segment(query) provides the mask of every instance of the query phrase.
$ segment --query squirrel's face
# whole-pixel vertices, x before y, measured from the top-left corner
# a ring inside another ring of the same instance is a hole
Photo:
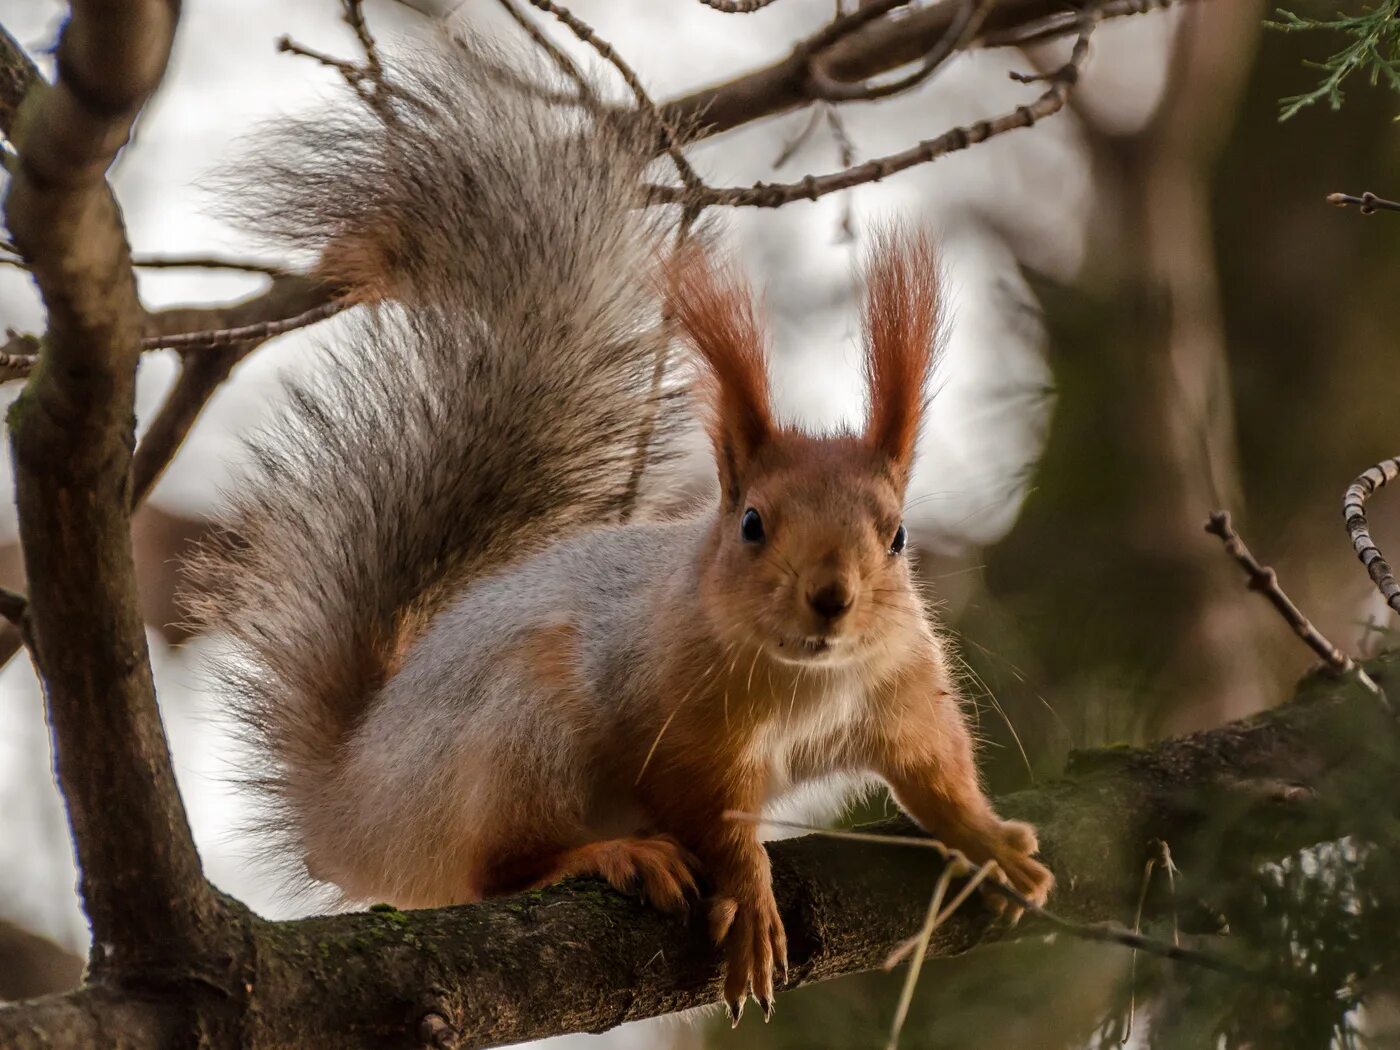
[[[776,660],[805,666],[865,662],[905,649],[927,631],[906,563],[902,504],[912,465],[938,333],[937,263],[926,237],[889,228],[875,234],[865,269],[864,336],[869,409],[863,433],[820,439],[781,425],[773,410],[766,364],[767,337],[745,280],[695,246],[679,252],[666,269],[669,303],[681,331],[695,352],[721,493],[721,508],[702,585],[702,603],[711,623],[727,642],[754,642]]]
[[[814,438],[790,432],[773,441],[758,455],[739,498],[726,500],[716,526],[713,557],[706,575],[704,600],[709,617],[730,639],[751,642],[780,663],[815,667],[862,663],[919,633],[923,615],[909,571],[901,494],[869,447],[855,438]]]

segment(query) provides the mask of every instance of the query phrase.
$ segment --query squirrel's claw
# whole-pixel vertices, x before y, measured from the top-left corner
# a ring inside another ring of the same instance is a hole
[[[770,891],[742,900],[726,897],[716,899],[712,904],[711,917],[712,931],[722,936],[726,952],[724,998],[732,1024],[737,1026],[747,997],[751,993],[768,1021],[774,1012],[774,983],[775,967],[786,971],[786,941],[776,904]]]

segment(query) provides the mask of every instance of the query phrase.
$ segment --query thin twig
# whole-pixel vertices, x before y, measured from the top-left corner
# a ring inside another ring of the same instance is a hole
[[[278,39],[277,46],[278,51],[308,58],[337,71],[345,82],[361,101],[388,123],[395,120],[391,102],[396,92],[386,77],[378,49],[363,12],[361,0],[341,0],[342,18],[355,35],[364,57],[363,65],[336,57],[296,42],[285,34]]]
[[[1370,676],[1346,654],[1326,638],[1305,616],[1279,585],[1276,572],[1257,561],[1234,529],[1228,511],[1216,510],[1210,516],[1204,530],[1221,539],[1227,552],[1246,573],[1249,589],[1262,594],[1277,610],[1292,629],[1332,672],[1339,676],[1350,675],[1371,692],[1385,700],[1383,692]]]
[[[525,14],[513,0],[498,0],[499,4],[522,31],[540,48],[547,54],[563,75],[575,85],[579,93],[579,98],[568,100],[572,102],[597,101],[597,93],[588,77],[578,65],[541,27]]]
[[[824,108],[820,103],[809,108],[808,118],[798,132],[785,142],[772,163],[774,169],[780,168],[796,154],[811,136],[817,126],[821,121]]]
[[[814,60],[809,63],[808,74],[812,81],[812,92],[826,101],[873,101],[904,92],[924,82],[943,66],[949,57],[967,46],[980,29],[995,0],[963,0],[958,16],[913,71],[892,81],[880,84],[854,83],[839,80],[826,73],[820,61]]]
[[[362,90],[363,81],[369,76],[368,71],[352,61],[337,58],[319,50],[297,43],[287,34],[278,38],[276,47],[278,52],[292,54],[311,59],[324,66],[336,70],[350,87],[363,97]]]
[[[1339,207],[1358,206],[1362,215],[1373,215],[1377,210],[1400,211],[1400,202],[1379,197],[1367,190],[1360,197],[1338,192],[1330,194],[1326,197],[1327,202]]]
[[[951,872],[953,878],[964,878],[968,880],[950,902],[937,913],[934,928],[942,925],[971,895],[988,875],[999,870],[994,862],[989,862],[980,868],[975,868],[950,854],[949,862],[944,872]],[[885,970],[893,969],[917,947],[926,954],[930,942],[923,937],[921,932],[898,945],[881,964]]]
[[[1171,913],[1173,933],[1173,944],[1180,946],[1180,933],[1175,878],[1179,871],[1175,864],[1170,848],[1166,841],[1160,839],[1154,841],[1159,852],[1159,863],[1167,874],[1169,895],[1171,903]]]
[[[705,206],[702,196],[708,189],[683,152],[677,130],[667,122],[635,71],[612,46],[585,22],[552,0],[529,0],[532,6],[551,15],[564,24],[580,41],[589,46],[614,67],[632,92],[640,109],[651,117],[662,133],[666,152],[671,159],[683,186],[683,211],[677,234],[677,250],[683,244]],[[621,521],[626,522],[634,512],[649,455],[657,409],[654,405],[640,432],[632,469],[622,499]],[[658,346],[651,387],[653,402],[659,400],[669,358],[669,338],[665,337],[671,323],[670,316],[661,317],[663,336]]]
[[[1089,8],[1080,15],[1081,29],[1067,63],[1048,76],[1050,87],[1033,102],[998,117],[948,131],[936,138],[924,141],[904,151],[821,176],[808,176],[799,182],[786,184],[758,183],[749,187],[708,187],[699,199],[706,205],[776,208],[798,199],[815,200],[824,195],[867,183],[876,182],[900,171],[976,145],[999,134],[1032,126],[1062,109],[1087,57],[1090,37],[1099,20],[1098,8]],[[654,185],[648,188],[651,203],[676,203],[687,199],[673,187]]]
[[[1252,969],[1203,951],[1161,942],[1113,923],[1087,924],[1063,918],[1031,900],[997,873],[985,879],[984,888],[1003,897],[1027,913],[1074,938],[1101,943],[1114,943],[1174,961],[1185,962],[1252,981],[1278,983],[1280,974]],[[829,829],[814,825],[776,819],[729,809],[724,814],[724,819],[803,831],[832,839],[933,850],[946,862],[972,865],[965,855],[932,838]]]
[[[362,0],[343,0],[343,19],[355,35],[365,57],[365,67],[368,74],[377,83],[383,81],[383,69],[375,41],[363,11]]]
[[[1153,873],[1159,861],[1161,855],[1160,851],[1147,859],[1142,878],[1132,930],[1136,934],[1140,934],[1142,918]],[[1120,1043],[1125,1046],[1130,1040],[1135,1018],[1136,990],[1136,972],[1137,950],[1133,949],[1130,954],[1130,969],[1128,982],[1130,995],[1126,1022]],[[1160,840],[1153,840],[1164,848],[1165,844]],[[1179,939],[1174,937],[1173,944],[1179,944]]]
[[[139,269],[219,269],[260,274],[274,277],[288,274],[293,271],[287,266],[248,259],[239,259],[197,254],[193,255],[165,255],[151,256],[133,255],[131,264]],[[27,270],[31,267],[26,261],[16,256],[0,256],[0,265],[7,265]],[[0,251],[13,251],[8,244],[0,241]]]
[[[668,122],[645,88],[635,71],[618,52],[589,25],[570,11],[551,0],[528,0],[531,5],[553,16],[570,29],[579,40],[591,47],[617,70],[633,94],[640,108],[655,121],[664,139],[665,151],[673,162],[684,188],[684,199],[677,202],[688,206],[708,189],[684,154],[677,129]]]
[[[979,43],[983,48],[1002,47],[1024,47],[1045,42],[1066,35],[1074,30],[1079,15],[1066,4],[1066,9],[1032,23],[986,34]],[[1105,19],[1146,14],[1167,9],[1185,2],[1185,0],[1109,0],[1099,7],[1099,17]]]
[[[133,265],[138,268],[157,269],[219,269],[261,274],[272,277],[284,276],[293,272],[289,266],[248,259],[226,258],[209,255],[190,255],[144,256],[138,255],[133,257]]]
[[[141,339],[142,350],[163,349],[174,349],[182,351],[219,348],[251,340],[265,340],[319,322],[345,310],[354,304],[348,299],[334,299],[292,317],[230,328],[165,335],[154,335]]]
[[[891,1026],[890,1036],[887,1042],[887,1050],[897,1050],[899,1037],[907,1017],[929,942],[937,927],[940,910],[945,896],[955,872],[955,866],[951,864],[945,866],[935,885],[924,922],[918,934],[909,942],[904,942],[913,953]],[[898,964],[887,959],[885,966],[887,970]],[[897,949],[896,955],[890,958],[902,957]]]
[[[838,161],[845,169],[855,164],[856,151],[854,143],[848,133],[840,112],[834,104],[826,103],[824,107],[826,111],[827,123],[838,151]],[[854,203],[852,195],[847,195],[843,200],[842,214],[839,227],[841,243],[852,243],[855,239],[854,214]]]
[[[771,5],[776,0],[700,0],[704,5],[722,13],[739,14],[745,14],[757,12]]]

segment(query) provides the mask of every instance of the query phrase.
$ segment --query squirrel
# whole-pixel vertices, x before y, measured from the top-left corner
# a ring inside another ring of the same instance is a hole
[[[750,287],[702,235],[673,250],[674,216],[642,205],[641,186],[660,132],[653,121],[568,104],[517,56],[479,42],[452,41],[395,66],[379,97],[274,128],[256,177],[255,207],[275,237],[316,254],[318,275],[369,308],[327,348],[311,378],[289,380],[274,420],[251,438],[248,465],[227,506],[228,539],[204,551],[197,573],[209,582],[202,617],[229,642],[216,666],[252,742],[275,842],[350,901],[386,901],[405,909],[473,902],[586,874],[667,910],[682,909],[706,887],[709,929],[724,955],[723,999],[736,1024],[749,995],[771,1016],[776,975],[787,972],[786,940],[758,827],[731,814],[754,814],[803,785],[848,773],[878,776],[916,823],[977,863],[995,861],[1012,885],[1038,904],[1053,886],[1030,825],[1000,819],[979,784],[973,742],[942,641],[915,588],[902,512],[940,327],[936,257],[926,237],[892,228],[877,236],[864,272],[864,338],[870,407],[864,429],[819,436],[780,422],[770,396],[764,329]],[[718,481],[717,497],[693,512],[631,514],[640,447],[662,472],[687,423],[690,390],[702,408]]]

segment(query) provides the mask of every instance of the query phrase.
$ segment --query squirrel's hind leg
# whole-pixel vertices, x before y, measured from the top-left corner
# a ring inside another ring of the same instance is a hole
[[[526,860],[519,859],[493,873],[488,894],[494,896],[544,887],[573,876],[598,876],[621,893],[638,896],[660,911],[673,912],[686,910],[689,899],[698,896],[697,874],[700,862],[671,836],[657,836],[615,838],[541,854]]]

